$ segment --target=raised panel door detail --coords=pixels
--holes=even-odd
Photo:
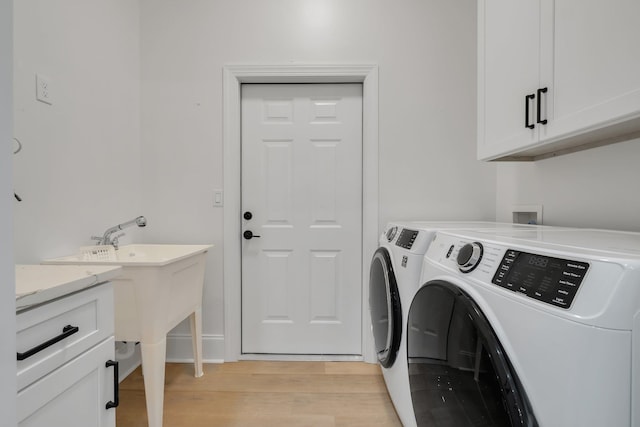
[[[312,192],[312,199],[313,225],[321,225],[325,226],[329,225],[338,226],[336,205],[337,199],[337,187],[338,183],[337,146],[340,141],[312,141],[314,150],[314,170]]]
[[[293,100],[289,99],[290,100],[264,100],[264,123],[292,124],[293,118]]]
[[[311,288],[309,305],[310,307],[310,323],[316,323],[339,322],[340,272],[340,252],[336,251],[313,251],[311,254],[310,267],[310,278]]]
[[[339,99],[329,100],[331,99],[311,99],[312,107],[312,112],[311,123],[327,123],[331,122],[338,123],[338,105],[340,101]]]
[[[291,251],[264,251],[263,264],[264,266],[262,270],[265,272],[264,284],[267,289],[266,293],[264,313],[264,322],[291,322],[291,315],[289,306],[290,268]]]
[[[267,208],[267,222],[271,224],[286,224],[290,222],[292,205],[292,141],[264,141],[264,152],[265,157],[264,161],[265,171],[265,193]]]

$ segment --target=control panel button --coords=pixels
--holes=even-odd
[[[451,245],[446,255],[447,260],[449,258],[450,258],[453,251],[455,247],[455,245]]]

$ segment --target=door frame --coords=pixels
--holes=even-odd
[[[242,251],[240,234],[241,226],[241,84],[246,83],[363,83],[362,179],[363,188],[362,213],[363,217],[362,244],[362,353],[363,361],[376,363],[371,332],[371,324],[368,309],[368,285],[369,261],[377,248],[379,211],[378,206],[379,189],[378,174],[378,65],[357,64],[353,65],[229,65],[223,67],[223,147],[225,199],[223,217],[223,253],[224,335],[225,361],[238,361],[241,357],[241,269]]]

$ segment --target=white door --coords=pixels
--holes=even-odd
[[[242,89],[242,197],[243,226],[242,265],[242,352],[273,354],[361,354],[362,197],[362,84],[243,84]],[[249,239],[249,230],[255,237]]]

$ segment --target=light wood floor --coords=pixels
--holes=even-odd
[[[243,361],[223,364],[206,364],[204,368],[205,375],[200,378],[193,378],[193,364],[167,364],[165,386],[164,427],[201,427],[227,426],[250,427],[283,427],[288,426],[323,427],[345,426],[352,427],[401,426],[387,393],[382,375],[377,365],[354,362],[286,362]],[[117,410],[117,427],[147,427],[143,380],[140,367],[120,384],[120,405]]]

